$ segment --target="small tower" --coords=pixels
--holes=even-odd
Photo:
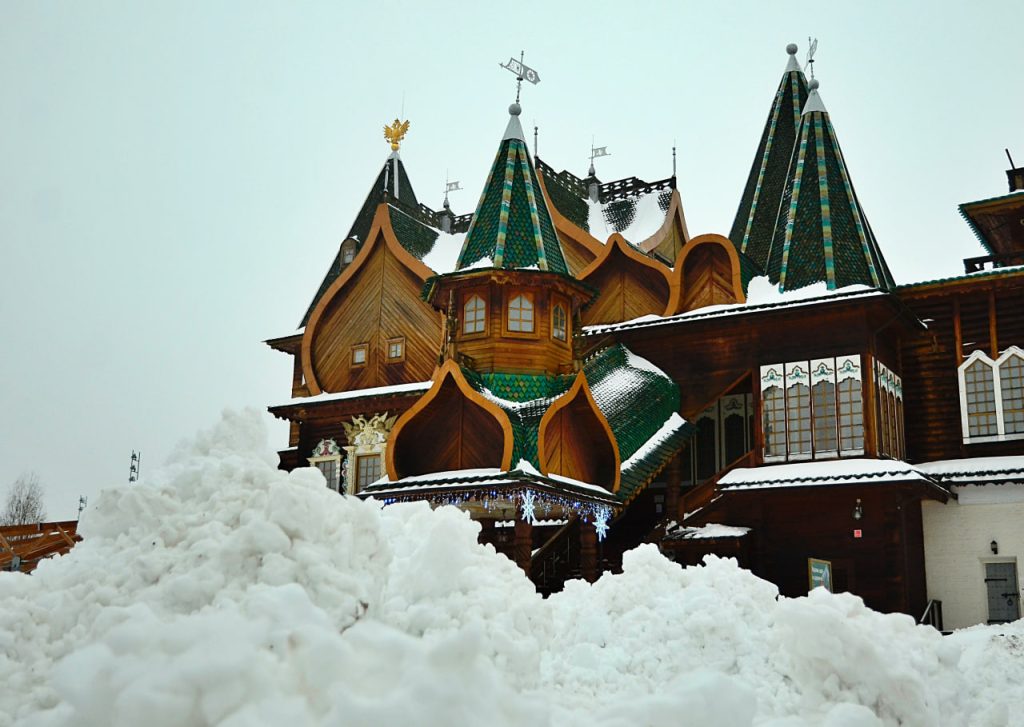
[[[522,131],[518,102],[509,107],[510,117],[490,173],[469,226],[455,272],[433,279],[426,292],[428,302],[446,313],[448,322],[446,357],[454,357],[480,372],[563,373],[573,370],[572,325],[578,311],[592,297],[587,289],[571,277]]]
[[[894,287],[894,282],[856,195],[828,113],[818,91],[819,81],[812,79],[789,163],[789,172],[779,209],[771,244],[766,271],[771,281],[778,284],[780,290],[792,290],[825,280],[830,291],[856,283],[887,290]]]
[[[786,49],[788,56],[787,64],[773,101],[729,237],[738,250],[744,253],[764,271],[766,265],[780,199],[785,186],[788,166],[800,122],[801,110],[808,96],[807,80],[796,59],[797,45],[790,43]]]

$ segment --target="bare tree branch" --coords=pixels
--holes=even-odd
[[[0,516],[0,525],[15,525],[36,524],[44,521],[46,517],[44,503],[44,489],[40,483],[38,475],[34,472],[28,472],[21,475],[9,489],[4,508]]]

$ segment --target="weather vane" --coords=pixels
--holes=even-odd
[[[520,99],[521,83],[525,80],[534,85],[538,84],[540,81],[539,75],[536,70],[526,66],[524,63],[524,51],[521,51],[520,57],[517,61],[514,57],[511,57],[507,64],[498,64],[503,68],[512,72],[517,76],[517,84],[516,103],[518,104]]]
[[[444,198],[444,202],[445,206],[448,206],[448,192],[459,191],[463,189],[461,186],[459,181],[451,181],[450,182],[446,172],[446,178]]]
[[[811,79],[814,79],[814,70],[813,72],[814,56],[818,42],[816,38],[808,37],[808,46],[806,67],[808,68]]]
[[[397,152],[409,128],[409,120],[403,122],[396,118],[390,126],[384,125],[384,137],[390,144],[392,151]]]

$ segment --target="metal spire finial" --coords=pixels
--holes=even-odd
[[[814,55],[816,51],[818,42],[816,38],[808,37],[809,46],[808,46],[806,67],[807,67],[811,79],[814,79]]]
[[[540,81],[539,74],[532,68],[525,66],[524,61],[525,52],[521,50],[520,59],[517,60],[512,56],[507,64],[498,64],[503,68],[515,74],[517,78],[517,86],[515,102],[515,106],[519,105],[522,82],[525,80],[536,86]]]

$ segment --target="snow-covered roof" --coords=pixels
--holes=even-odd
[[[858,484],[906,482],[935,483],[908,463],[896,460],[861,458],[770,465],[752,468],[735,468],[720,479],[718,485],[720,489],[729,490],[827,486]]]
[[[604,243],[613,233],[618,232],[629,242],[639,244],[653,235],[664,225],[666,216],[660,193],[648,193],[604,203],[587,200],[588,210],[588,222],[590,234]],[[608,223],[608,212],[614,213],[615,206],[621,206],[625,203],[633,204],[633,215],[628,224],[618,229],[614,226]]]
[[[670,521],[665,528],[665,538],[671,540],[711,539],[726,538],[737,538],[746,536],[750,532],[750,528],[711,523],[703,526],[691,527],[681,527],[674,521]]]
[[[949,484],[982,484],[1024,482],[1024,455],[968,458],[934,461],[915,465],[916,469],[939,481]]]
[[[465,238],[465,232],[449,233],[439,232],[435,243],[430,251],[423,257],[422,262],[436,273],[443,274],[455,271],[458,260]]]
[[[761,296],[753,284],[762,278],[756,278],[751,281],[751,289],[756,292],[752,296],[749,290],[747,303],[708,306],[672,316],[647,315],[615,324],[584,326],[583,331],[589,335],[603,334],[623,330],[669,325],[697,320],[715,319],[782,309],[789,309],[838,301],[845,301],[885,296],[889,293],[862,285],[853,285],[831,291],[827,290],[824,283],[809,286],[790,292],[774,294],[774,301]]]
[[[324,393],[315,396],[295,397],[286,403],[276,406],[283,406],[306,405],[353,399],[422,392],[427,390],[432,386],[432,381],[418,382],[360,389],[349,390],[344,392]]]

